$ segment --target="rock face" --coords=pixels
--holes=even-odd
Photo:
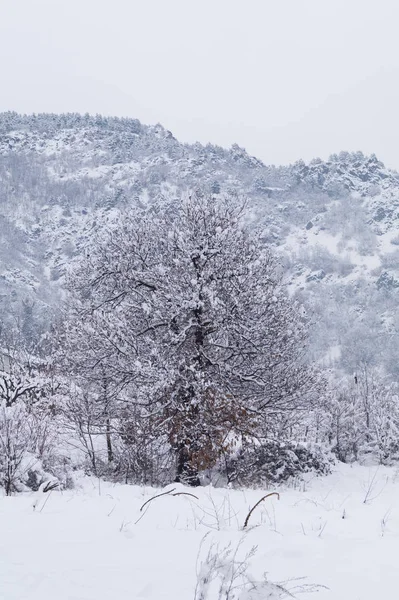
[[[311,355],[322,363],[351,371],[361,363],[380,365],[397,376],[399,319],[396,314],[399,292],[399,174],[389,170],[374,156],[343,152],[324,162],[317,159],[308,164],[301,162],[285,167],[266,166],[237,145],[227,149],[212,145],[182,144],[160,125],[144,126],[138,120],[83,116],[75,114],[22,116],[14,113],[2,113],[0,118],[0,308],[3,320],[13,314],[22,317],[27,336],[32,335],[36,324],[48,320],[48,307],[56,310],[62,296],[62,283],[67,266],[75,260],[89,242],[95,228],[105,227],[121,209],[134,204],[144,205],[166,197],[179,198],[182,193],[198,188],[217,197],[224,192],[245,195],[249,201],[249,220],[263,228],[264,238],[280,254],[289,293],[300,299],[315,322],[312,332]]]

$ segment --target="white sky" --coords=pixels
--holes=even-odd
[[[343,149],[373,152],[388,165],[399,169],[399,2],[395,0],[6,0],[0,0],[0,110],[15,110],[21,112],[60,112],[75,111],[136,117],[146,124],[160,122],[182,141],[213,142],[226,147],[235,142],[268,163],[286,163],[302,158],[325,157]]]

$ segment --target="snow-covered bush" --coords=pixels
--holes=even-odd
[[[40,424],[37,418],[21,399],[8,408],[3,400],[0,406],[0,487],[3,487],[5,494],[9,495],[26,490],[36,491],[45,480],[57,478],[64,488],[71,485],[70,470],[61,468],[60,459],[53,451],[54,449],[50,446],[42,448],[43,452],[42,457],[36,443],[42,432],[37,431],[35,436],[35,429],[40,428]]]
[[[57,474],[52,471],[56,464],[63,460],[58,448],[59,440],[59,423],[55,401],[55,385],[51,370],[51,359],[44,360],[28,352],[19,339],[14,340],[10,333],[8,339],[3,331],[0,340],[0,485],[7,495],[27,489],[37,490],[41,483]]]
[[[242,446],[235,456],[226,459],[225,470],[228,480],[245,486],[264,485],[286,481],[292,477],[297,477],[307,472],[312,471],[317,474],[329,474],[334,459],[325,446],[317,444],[306,444],[289,441],[285,442],[280,442],[273,440],[264,440],[260,443]]]
[[[65,478],[59,478],[54,474],[53,470],[48,470],[43,464],[41,460],[29,452],[27,452],[24,457],[20,474],[17,480],[17,491],[37,491],[43,483],[51,481],[56,483],[62,488],[69,487],[65,483]]]
[[[11,406],[7,406],[6,400],[2,399],[0,406],[0,484],[4,488],[6,495],[10,495],[16,491],[20,491],[22,482],[22,478],[26,475],[29,469],[34,466],[35,458],[31,458],[32,464],[26,463],[29,456],[30,436],[31,429],[27,411],[24,403],[20,401],[16,402]]]
[[[363,367],[353,380],[340,382],[337,386],[336,392],[325,407],[324,430],[324,439],[330,443],[331,449],[338,459],[344,462],[365,461],[383,464],[391,464],[399,459],[399,390],[398,385],[394,383],[388,384],[380,373],[369,368]]]
[[[74,475],[74,471],[77,465],[75,465],[73,460],[68,455],[68,449],[61,444],[53,449],[42,462],[43,470],[43,475],[41,472],[41,480],[39,484],[50,478],[57,480],[61,489],[73,489],[75,486]]]
[[[372,406],[370,428],[372,433],[365,432],[363,442],[360,448],[360,458],[363,459],[368,455],[374,457],[380,464],[389,465],[399,461],[399,398],[397,386],[390,386],[385,389],[380,391]]]

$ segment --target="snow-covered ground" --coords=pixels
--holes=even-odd
[[[257,577],[266,571],[270,581],[284,583],[293,591],[304,583],[325,585],[316,594],[305,591],[299,596],[304,600],[394,600],[399,586],[398,552],[399,548],[399,477],[395,468],[350,466],[340,465],[331,476],[312,479],[280,490],[280,500],[270,496],[252,514],[245,534],[242,528],[248,511],[268,490],[230,490],[207,487],[194,490],[172,485],[165,488],[197,495],[199,500],[187,495],[168,495],[154,499],[140,511],[140,507],[155,494],[165,490],[116,485],[85,478],[74,491],[54,492],[40,498],[34,511],[35,493],[0,499],[0,597],[5,600],[122,600],[146,599],[157,600],[195,600],[196,573],[211,548],[221,556],[230,543],[233,552],[242,539],[237,555],[239,560],[254,544],[258,549],[248,561],[248,572]]]

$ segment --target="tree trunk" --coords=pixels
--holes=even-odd
[[[192,454],[185,444],[182,444],[177,452],[177,474],[175,480],[177,482],[194,487],[200,486],[200,482],[197,468],[193,466],[192,461]]]
[[[114,458],[113,455],[112,443],[111,436],[111,429],[110,420],[108,417],[106,420],[106,437],[107,449],[108,463],[112,463]]]
[[[103,396],[104,405],[106,420],[106,437],[107,451],[108,463],[113,463],[113,453],[111,435],[111,425],[109,416],[110,412],[109,409],[110,405],[110,401],[108,395],[108,384],[107,379],[105,373],[104,367],[102,365],[102,374]]]

